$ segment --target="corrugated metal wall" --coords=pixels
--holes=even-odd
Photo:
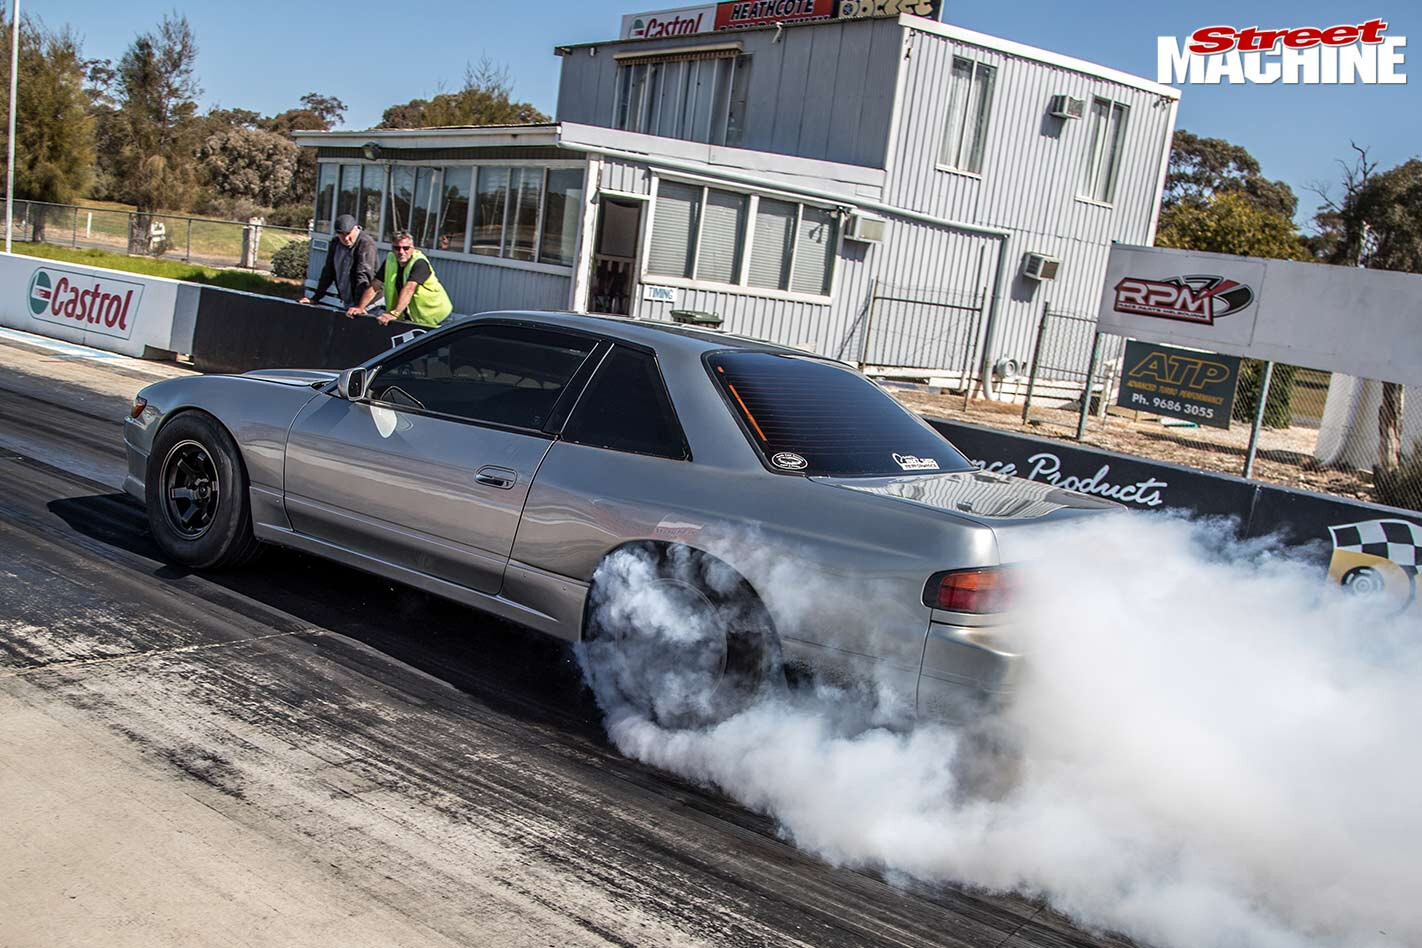
[[[612,128],[616,98],[616,53],[652,53],[659,49],[679,49],[736,41],[751,58],[750,94],[743,137],[737,147],[873,167],[883,167],[892,116],[892,104],[902,30],[895,18],[787,26],[783,31],[755,30],[619,42],[570,49],[563,57],[556,119]]]
[[[569,307],[571,275],[558,275],[495,265],[482,264],[472,259],[435,259],[436,272],[449,294],[457,313],[475,313],[498,309],[565,310]]]
[[[1147,243],[1156,203],[1163,150],[1172,132],[1170,100],[1151,92],[1050,64],[1013,56],[917,30],[905,30],[908,51],[901,115],[886,186],[887,202],[945,218],[1015,231],[1006,244],[1010,277],[1004,296],[994,356],[1030,357],[1036,327],[1045,299],[1055,312],[1088,313],[1096,311],[1110,242]],[[981,177],[941,170],[937,166],[946,121],[953,56],[962,56],[997,68]],[[1129,106],[1123,154],[1113,207],[1082,200],[1089,148],[1091,101],[1097,96]],[[1046,253],[1062,261],[1058,279],[1040,283],[1021,276],[1021,260],[1026,252]],[[1088,115],[1080,120],[1050,117],[1051,97],[1061,93],[1085,100]]]
[[[857,362],[865,352],[863,333],[874,277],[878,277],[880,295],[919,295],[937,302],[984,299],[995,258],[995,240],[904,219],[892,219],[882,244],[843,240],[830,297],[823,303],[769,297],[742,290],[678,287],[678,305],[642,300],[640,290],[634,296],[632,316],[669,320],[672,308],[712,312],[722,317],[725,331],[770,340]],[[971,313],[939,306],[917,307],[886,301],[876,304],[866,362],[878,365],[957,367],[962,361],[962,347],[981,326]],[[600,187],[635,194],[651,194],[653,169],[635,163],[605,160]],[[645,281],[654,284],[665,283],[652,276]]]

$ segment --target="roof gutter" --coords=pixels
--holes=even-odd
[[[980,368],[980,382],[985,398],[994,398],[990,368],[991,353],[996,341],[1007,264],[1006,245],[1011,231],[938,217],[859,197],[852,197],[818,188],[776,180],[770,183],[763,177],[673,158],[569,141],[559,135],[558,147],[568,150],[646,164],[703,176],[711,174],[729,181],[811,198],[845,207],[858,207],[961,232],[994,238],[999,242],[998,255],[984,336],[983,353]]]

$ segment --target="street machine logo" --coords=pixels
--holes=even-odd
[[[1400,68],[1405,61],[1406,36],[1384,36],[1389,24],[1379,17],[1360,23],[1329,26],[1262,29],[1258,25],[1239,28],[1222,24],[1199,28],[1183,41],[1170,35],[1157,37],[1158,82],[1178,84],[1247,84],[1406,84],[1407,78]]]
[[[41,267],[36,269],[29,284],[28,293],[29,310],[36,319],[126,339],[131,336],[144,288],[142,284],[105,277],[101,280],[90,274]]]
[[[1114,310],[1123,313],[1171,319],[1212,326],[1217,318],[1240,312],[1253,302],[1254,292],[1249,286],[1220,276],[1202,275],[1187,275],[1161,280],[1126,277],[1116,284]]]

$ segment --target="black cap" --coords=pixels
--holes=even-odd
[[[336,217],[334,224],[336,234],[347,234],[358,226],[356,219],[351,214],[342,214]]]

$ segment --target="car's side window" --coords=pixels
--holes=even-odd
[[[419,409],[469,420],[530,429],[542,429],[565,386],[596,345],[594,340],[568,333],[511,325],[488,325],[445,334],[382,365],[368,390],[370,399],[397,407]]]
[[[684,437],[654,357],[647,353],[618,346],[609,353],[593,377],[563,431],[564,440],[581,444],[673,459],[686,459],[688,455]]]

